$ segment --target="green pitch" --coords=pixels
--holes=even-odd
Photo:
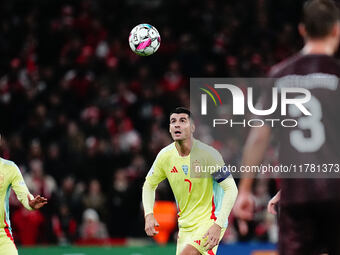
[[[23,248],[19,248],[19,255],[116,255],[114,254],[121,255],[160,255],[158,254],[167,255],[171,255],[175,254],[176,249],[176,245],[168,245],[163,247],[152,246],[148,247],[149,246],[143,247],[39,247]]]

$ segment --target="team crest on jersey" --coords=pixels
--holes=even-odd
[[[188,173],[188,165],[182,165],[182,169],[186,176]]]
[[[192,162],[191,173],[190,175],[195,178],[199,178],[201,175],[201,170],[200,161],[196,160],[195,160]]]

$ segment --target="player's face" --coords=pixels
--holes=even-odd
[[[170,125],[169,130],[174,141],[178,141],[183,140],[190,138],[192,134],[194,131],[194,125],[192,124],[188,115],[184,113],[176,114],[178,113],[173,113],[170,117]]]

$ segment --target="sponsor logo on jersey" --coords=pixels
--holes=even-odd
[[[178,173],[178,171],[176,167],[174,166],[171,171],[171,173]]]

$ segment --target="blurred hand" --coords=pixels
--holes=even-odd
[[[154,217],[153,213],[151,213],[145,216],[145,231],[147,235],[152,237],[153,236],[159,233],[160,232],[156,231],[155,227],[158,227],[159,225],[155,218]]]
[[[280,190],[268,203],[267,207],[267,211],[272,214],[274,215],[278,214],[277,213],[276,207],[280,200],[280,196],[281,192]]]
[[[212,249],[217,245],[218,245],[221,232],[221,228],[218,224],[214,223],[208,230],[203,237],[203,239],[207,238],[207,240],[203,246],[206,247],[206,248],[208,251]]]
[[[246,221],[239,219],[237,219],[238,228],[241,235],[241,236],[245,236],[247,235],[249,230],[248,223]]]
[[[252,220],[254,215],[254,208],[255,206],[253,196],[250,192],[240,191],[239,192],[238,197],[235,203],[234,209],[234,213],[237,218],[248,221]]]
[[[32,200],[29,194],[27,195],[28,199],[29,203],[28,201],[30,207],[36,210],[36,209],[40,209],[42,207],[46,204],[47,204],[47,199],[38,195],[34,198]]]

